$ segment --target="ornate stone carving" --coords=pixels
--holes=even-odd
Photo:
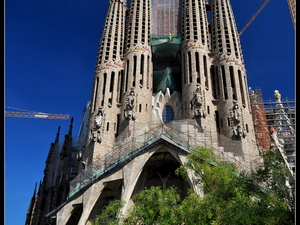
[[[239,124],[240,120],[241,113],[240,112],[239,107],[236,101],[234,101],[233,104],[234,104],[232,109],[233,113],[233,118],[234,124]]]
[[[191,109],[194,110],[194,115],[197,117],[201,117],[205,118],[206,117],[206,113],[204,108],[203,107],[204,102],[204,98],[201,92],[201,88],[200,85],[197,85],[196,90],[194,93],[193,97],[190,103],[191,103]]]
[[[136,113],[134,109],[133,111],[135,104],[135,100],[136,98],[135,93],[133,88],[131,88],[131,91],[129,95],[127,96],[125,109],[124,112],[124,117],[127,119],[131,120],[135,120],[136,118]]]
[[[98,111],[98,112],[94,120],[94,127],[98,129],[102,127],[103,120],[104,116],[103,110],[100,108]]]
[[[241,137],[245,138],[246,136],[246,130],[240,126],[237,126],[237,128],[234,128],[233,131],[233,135],[236,137],[241,138]]]
[[[94,119],[93,125],[91,129],[91,141],[101,143],[102,139],[101,138],[101,133],[100,129],[102,126],[104,118],[104,112],[100,107],[98,111],[98,112]]]

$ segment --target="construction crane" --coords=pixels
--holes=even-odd
[[[296,0],[287,0],[289,8],[289,9],[291,16],[292,21],[295,31],[296,29]]]
[[[288,5],[291,16],[294,29],[296,29],[296,0],[287,0]],[[265,0],[256,12],[246,24],[241,30],[239,33],[240,37],[243,33],[253,21],[258,15],[270,0]]]
[[[258,15],[270,0],[265,0],[257,11],[246,24],[242,29],[239,34],[241,36],[242,34],[253,21]]]
[[[4,107],[17,110],[21,110],[20,112],[18,111],[5,111],[5,117],[15,117],[32,118],[49,119],[62,119],[66,120],[69,119],[70,114],[54,114],[48,113],[36,112],[28,110],[21,109],[7,106]]]

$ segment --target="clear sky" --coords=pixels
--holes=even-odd
[[[98,47],[108,6],[109,0],[5,0],[5,106],[13,107],[40,112],[70,114],[74,119],[73,135],[77,137],[80,125],[82,111],[90,99]],[[252,88],[261,87],[264,99],[273,99],[274,90],[279,90],[283,99],[287,98],[294,100],[295,96],[295,34],[286,0],[271,0],[241,36],[241,43],[247,72],[248,84]],[[45,167],[45,161],[52,141],[54,141],[58,126],[61,126],[60,141],[68,131],[70,120],[55,120],[6,117],[5,121],[5,152],[5,181],[5,225],[20,225],[25,224],[25,219],[30,200],[36,183],[43,179],[43,171]],[[231,0],[238,29],[240,31],[258,9],[264,0]]]

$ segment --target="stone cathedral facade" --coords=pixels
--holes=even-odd
[[[119,199],[127,202],[121,211],[125,214],[133,204],[132,196],[140,190],[154,186],[169,187],[173,185],[180,189],[183,197],[191,188],[201,196],[202,190],[192,184],[192,173],[188,182],[175,175],[174,171],[185,162],[187,153],[199,146],[211,147],[222,160],[237,163],[241,169],[249,170],[255,166],[259,153],[256,143],[248,91],[246,72],[239,38],[234,17],[229,0],[130,0],[110,0],[97,58],[91,100],[88,104],[82,123],[80,140],[76,146],[76,153],[69,151],[69,158],[78,164],[64,164],[63,170],[76,171],[77,177],[68,178],[69,187],[63,189],[64,193],[60,199],[59,204],[52,204],[48,211],[35,209],[34,201],[39,197],[34,197],[27,216],[27,224],[55,224],[62,225],[79,224],[83,225],[90,224],[92,220],[110,200]],[[33,214],[43,211],[43,216],[38,218]]]

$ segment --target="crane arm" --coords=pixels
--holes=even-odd
[[[58,119],[65,120],[69,119],[70,115],[68,114],[54,114],[48,113],[30,112],[21,112],[5,111],[5,117],[15,117],[32,118],[49,119]]]
[[[31,118],[35,118],[52,119],[69,119],[70,114],[54,114],[48,113],[36,112],[29,110],[22,109],[6,106],[4,107],[13,109],[22,110],[25,112],[11,111],[5,111],[5,117],[16,117]]]
[[[70,114],[52,114],[48,113],[32,112],[19,112],[9,111],[5,111],[5,117],[17,117],[30,118],[34,118],[51,119],[69,119]]]
[[[242,34],[253,21],[258,15],[269,1],[270,0],[265,0],[257,11],[246,24],[242,29],[239,34],[241,36]]]

